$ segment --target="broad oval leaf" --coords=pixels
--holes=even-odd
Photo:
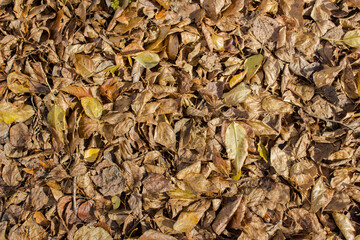
[[[143,67],[147,68],[151,68],[156,66],[160,61],[160,57],[155,53],[149,51],[145,51],[134,57]]]
[[[263,55],[259,54],[250,57],[246,59],[244,63],[244,67],[247,72],[246,76],[246,80],[250,80],[256,73],[259,69],[262,63],[263,59]]]
[[[343,38],[344,43],[351,47],[358,48],[360,48],[360,30],[354,30],[346,33]]]
[[[85,97],[80,99],[81,103],[86,115],[90,118],[94,120],[97,120],[101,118],[103,108],[101,103],[100,102],[100,101],[95,98],[91,97]]]
[[[67,124],[66,123],[65,112],[59,105],[55,104],[54,105],[49,112],[47,116],[47,119],[50,125],[60,132],[66,129]]]
[[[202,214],[200,214],[197,212],[181,212],[178,218],[178,219],[173,226],[174,230],[181,232],[188,232],[192,230],[197,224],[202,216]]]
[[[95,70],[95,65],[93,61],[88,55],[80,54],[76,54],[75,57],[74,65],[77,73],[81,75],[82,77],[86,78],[91,76]]]
[[[245,101],[249,94],[250,96],[251,92],[251,89],[245,84],[240,84],[234,88],[230,91],[224,94],[223,97],[223,101],[226,103],[224,104],[233,105],[237,105]]]
[[[223,51],[225,50],[224,45],[225,45],[225,41],[224,37],[216,34],[213,34],[211,38],[212,38],[212,41],[215,49],[219,51]]]
[[[86,150],[85,149],[84,156],[85,161],[90,162],[90,163],[95,162],[98,156],[100,149],[98,148],[90,148]]]
[[[35,111],[33,109],[30,105],[23,105],[17,106],[11,103],[7,102],[1,102],[0,105],[0,121],[5,123],[8,124],[15,122],[23,122],[27,120],[34,115]]]
[[[236,122],[232,122],[228,127],[226,130],[225,135],[225,143],[226,149],[228,156],[232,161],[233,166],[236,171],[236,175],[240,172],[243,165],[248,154],[248,146],[247,133],[244,127]]]
[[[75,240],[89,240],[87,239],[96,240],[111,240],[113,239],[109,233],[104,229],[100,227],[95,227],[90,224],[88,225],[83,226],[76,231],[73,238]]]
[[[293,108],[292,108],[291,104],[281,100],[273,96],[267,96],[269,97],[265,97],[262,101],[262,108],[266,111],[271,114],[285,114],[289,113],[289,114],[293,112]]]

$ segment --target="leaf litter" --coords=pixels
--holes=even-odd
[[[0,239],[165,239],[358,239],[360,235],[359,147],[360,125],[359,114],[360,64],[359,2],[354,0],[334,1],[310,0],[302,1],[174,0],[39,1],[2,0],[0,7]]]

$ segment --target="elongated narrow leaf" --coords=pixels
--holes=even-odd
[[[99,120],[102,114],[102,109],[103,109],[101,104],[100,101],[95,98],[91,97],[83,97],[85,98],[81,98],[81,105],[82,105],[86,115],[90,118],[94,120]]]
[[[337,212],[333,212],[332,215],[336,224],[344,236],[346,240],[350,240],[355,239],[355,232],[356,232],[354,227],[352,224],[352,223],[348,217],[343,214]]]
[[[155,53],[153,53],[149,51],[145,51],[143,52],[135,57],[134,57],[143,67],[147,68],[151,68],[156,66],[160,61],[160,57]]]
[[[343,38],[344,43],[351,47],[358,48],[360,48],[360,30],[354,30],[346,33]]]
[[[256,73],[259,69],[262,63],[263,59],[263,55],[259,54],[250,57],[245,60],[244,65],[245,70],[247,70],[246,79],[246,80],[250,80]]]
[[[244,127],[239,124],[235,122],[232,122],[228,127],[225,134],[225,144],[227,153],[229,158],[232,159],[232,163],[237,175],[240,172],[246,158],[248,154],[248,148],[247,133]]]

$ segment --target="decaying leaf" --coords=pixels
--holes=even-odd
[[[246,71],[246,80],[250,80],[256,73],[259,69],[262,63],[263,59],[263,55],[259,54],[250,57],[246,59],[244,63],[244,67]]]
[[[227,153],[229,158],[232,159],[232,164],[237,174],[240,172],[243,165],[248,154],[248,146],[247,133],[245,129],[242,125],[235,122],[232,122],[228,127],[225,134],[225,140],[224,138]]]
[[[90,118],[94,120],[99,120],[102,114],[103,109],[102,105],[98,99],[91,97],[84,97],[80,99],[81,103],[86,115]]]
[[[29,78],[28,76],[21,73],[15,72],[11,72],[7,77],[7,85],[10,90],[15,93],[25,93],[30,92],[30,87]]]
[[[152,68],[156,66],[160,61],[160,57],[155,53],[149,51],[145,51],[139,54],[134,57],[143,67],[148,68]]]
[[[262,101],[262,108],[266,111],[271,114],[289,114],[293,112],[292,105],[279,99],[273,96],[268,96],[270,97],[265,97]]]
[[[355,229],[352,223],[348,217],[343,214],[337,212],[333,212],[332,215],[336,224],[345,238],[347,240],[355,239]]]
[[[351,30],[353,31],[349,31],[344,35],[343,39],[344,43],[351,47],[358,48],[360,48],[360,30]]]
[[[75,54],[75,58],[74,65],[77,72],[79,74],[83,77],[85,78],[89,77],[94,73],[95,69],[95,65],[93,61],[90,56],[82,54]]]
[[[65,130],[67,127],[65,112],[62,108],[62,107],[56,104],[55,103],[47,115],[47,119],[50,125],[60,132]]]
[[[326,206],[330,201],[332,198],[334,191],[330,189],[325,185],[324,178],[322,177],[320,177],[316,182],[312,190],[311,195],[312,209],[315,213]]]
[[[242,83],[243,84],[240,84],[228,92],[223,95],[223,100],[226,104],[231,105],[237,105],[245,101],[248,95],[251,94],[251,90],[247,85]]]
[[[76,231],[73,239],[76,240],[85,240],[89,239],[98,240],[111,240],[113,239],[109,233],[104,229],[100,227],[95,227],[91,225],[86,225],[80,228]]]

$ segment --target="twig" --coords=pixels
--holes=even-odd
[[[342,122],[334,120],[328,119],[327,119],[313,115],[308,113],[304,111],[304,113],[311,117],[316,118],[323,121],[328,122],[336,123],[344,126],[350,129],[350,130],[354,130],[356,129]]]
[[[75,216],[77,216],[77,210],[78,212],[77,203],[76,196],[77,188],[76,181],[77,183],[77,178],[75,175],[73,182],[73,203],[75,212]]]

